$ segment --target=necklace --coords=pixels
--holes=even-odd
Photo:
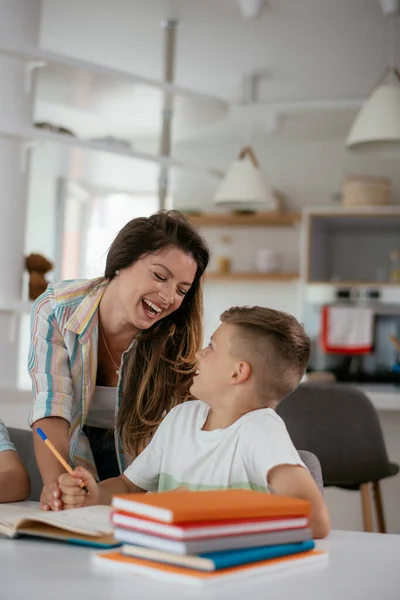
[[[107,344],[103,330],[99,319],[99,327],[102,337],[106,350],[116,370],[116,373],[119,377],[120,373],[120,367],[116,364],[114,360]]]

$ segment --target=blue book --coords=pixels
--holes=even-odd
[[[158,562],[172,564],[199,570],[209,571],[213,571],[246,564],[302,553],[313,550],[316,543],[312,540],[308,540],[303,542],[290,544],[283,544],[272,546],[265,546],[205,553],[194,555],[181,555],[145,547],[130,545],[124,545],[121,552],[126,555]]]

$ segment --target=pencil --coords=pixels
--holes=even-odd
[[[72,474],[73,470],[69,464],[65,460],[53,445],[48,438],[41,428],[36,428],[36,430],[39,435],[44,442],[49,448],[68,473]],[[86,492],[88,493],[88,490],[83,483],[80,487]]]

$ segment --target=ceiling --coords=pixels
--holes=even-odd
[[[258,73],[257,100],[261,103],[275,102],[275,110],[257,110],[252,126],[254,137],[269,133],[311,139],[328,139],[345,136],[357,111],[356,107],[302,109],[292,103],[333,99],[364,98],[385,70],[388,54],[388,25],[377,0],[270,0],[260,19],[244,21],[234,0],[114,0],[43,0],[41,47],[150,77],[161,78],[163,61],[163,31],[159,22],[172,16],[178,18],[180,24],[177,35],[176,83],[223,99],[233,104],[242,103],[244,75]],[[162,96],[159,91],[130,84],[93,80],[83,74],[79,87],[62,69],[46,68],[41,73],[38,89],[37,118],[48,119],[72,128],[85,137],[112,134],[132,140],[156,137],[159,131]],[[249,117],[238,108],[225,114],[211,104],[202,107],[180,98],[177,113],[176,133],[178,139],[190,138],[205,139],[237,137],[249,129]],[[400,64],[400,19],[396,19],[397,61]],[[286,107],[278,108],[283,101]]]

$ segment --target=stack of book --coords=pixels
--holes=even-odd
[[[95,554],[95,563],[102,565],[108,565],[136,573],[146,574],[156,579],[206,584],[210,582],[243,578],[256,573],[273,573],[324,561],[326,554],[315,549],[309,524],[310,505],[308,501],[247,490],[202,491],[192,492],[183,490],[156,494],[131,494],[114,496],[112,504],[112,520],[115,538],[123,544],[119,550]]]

